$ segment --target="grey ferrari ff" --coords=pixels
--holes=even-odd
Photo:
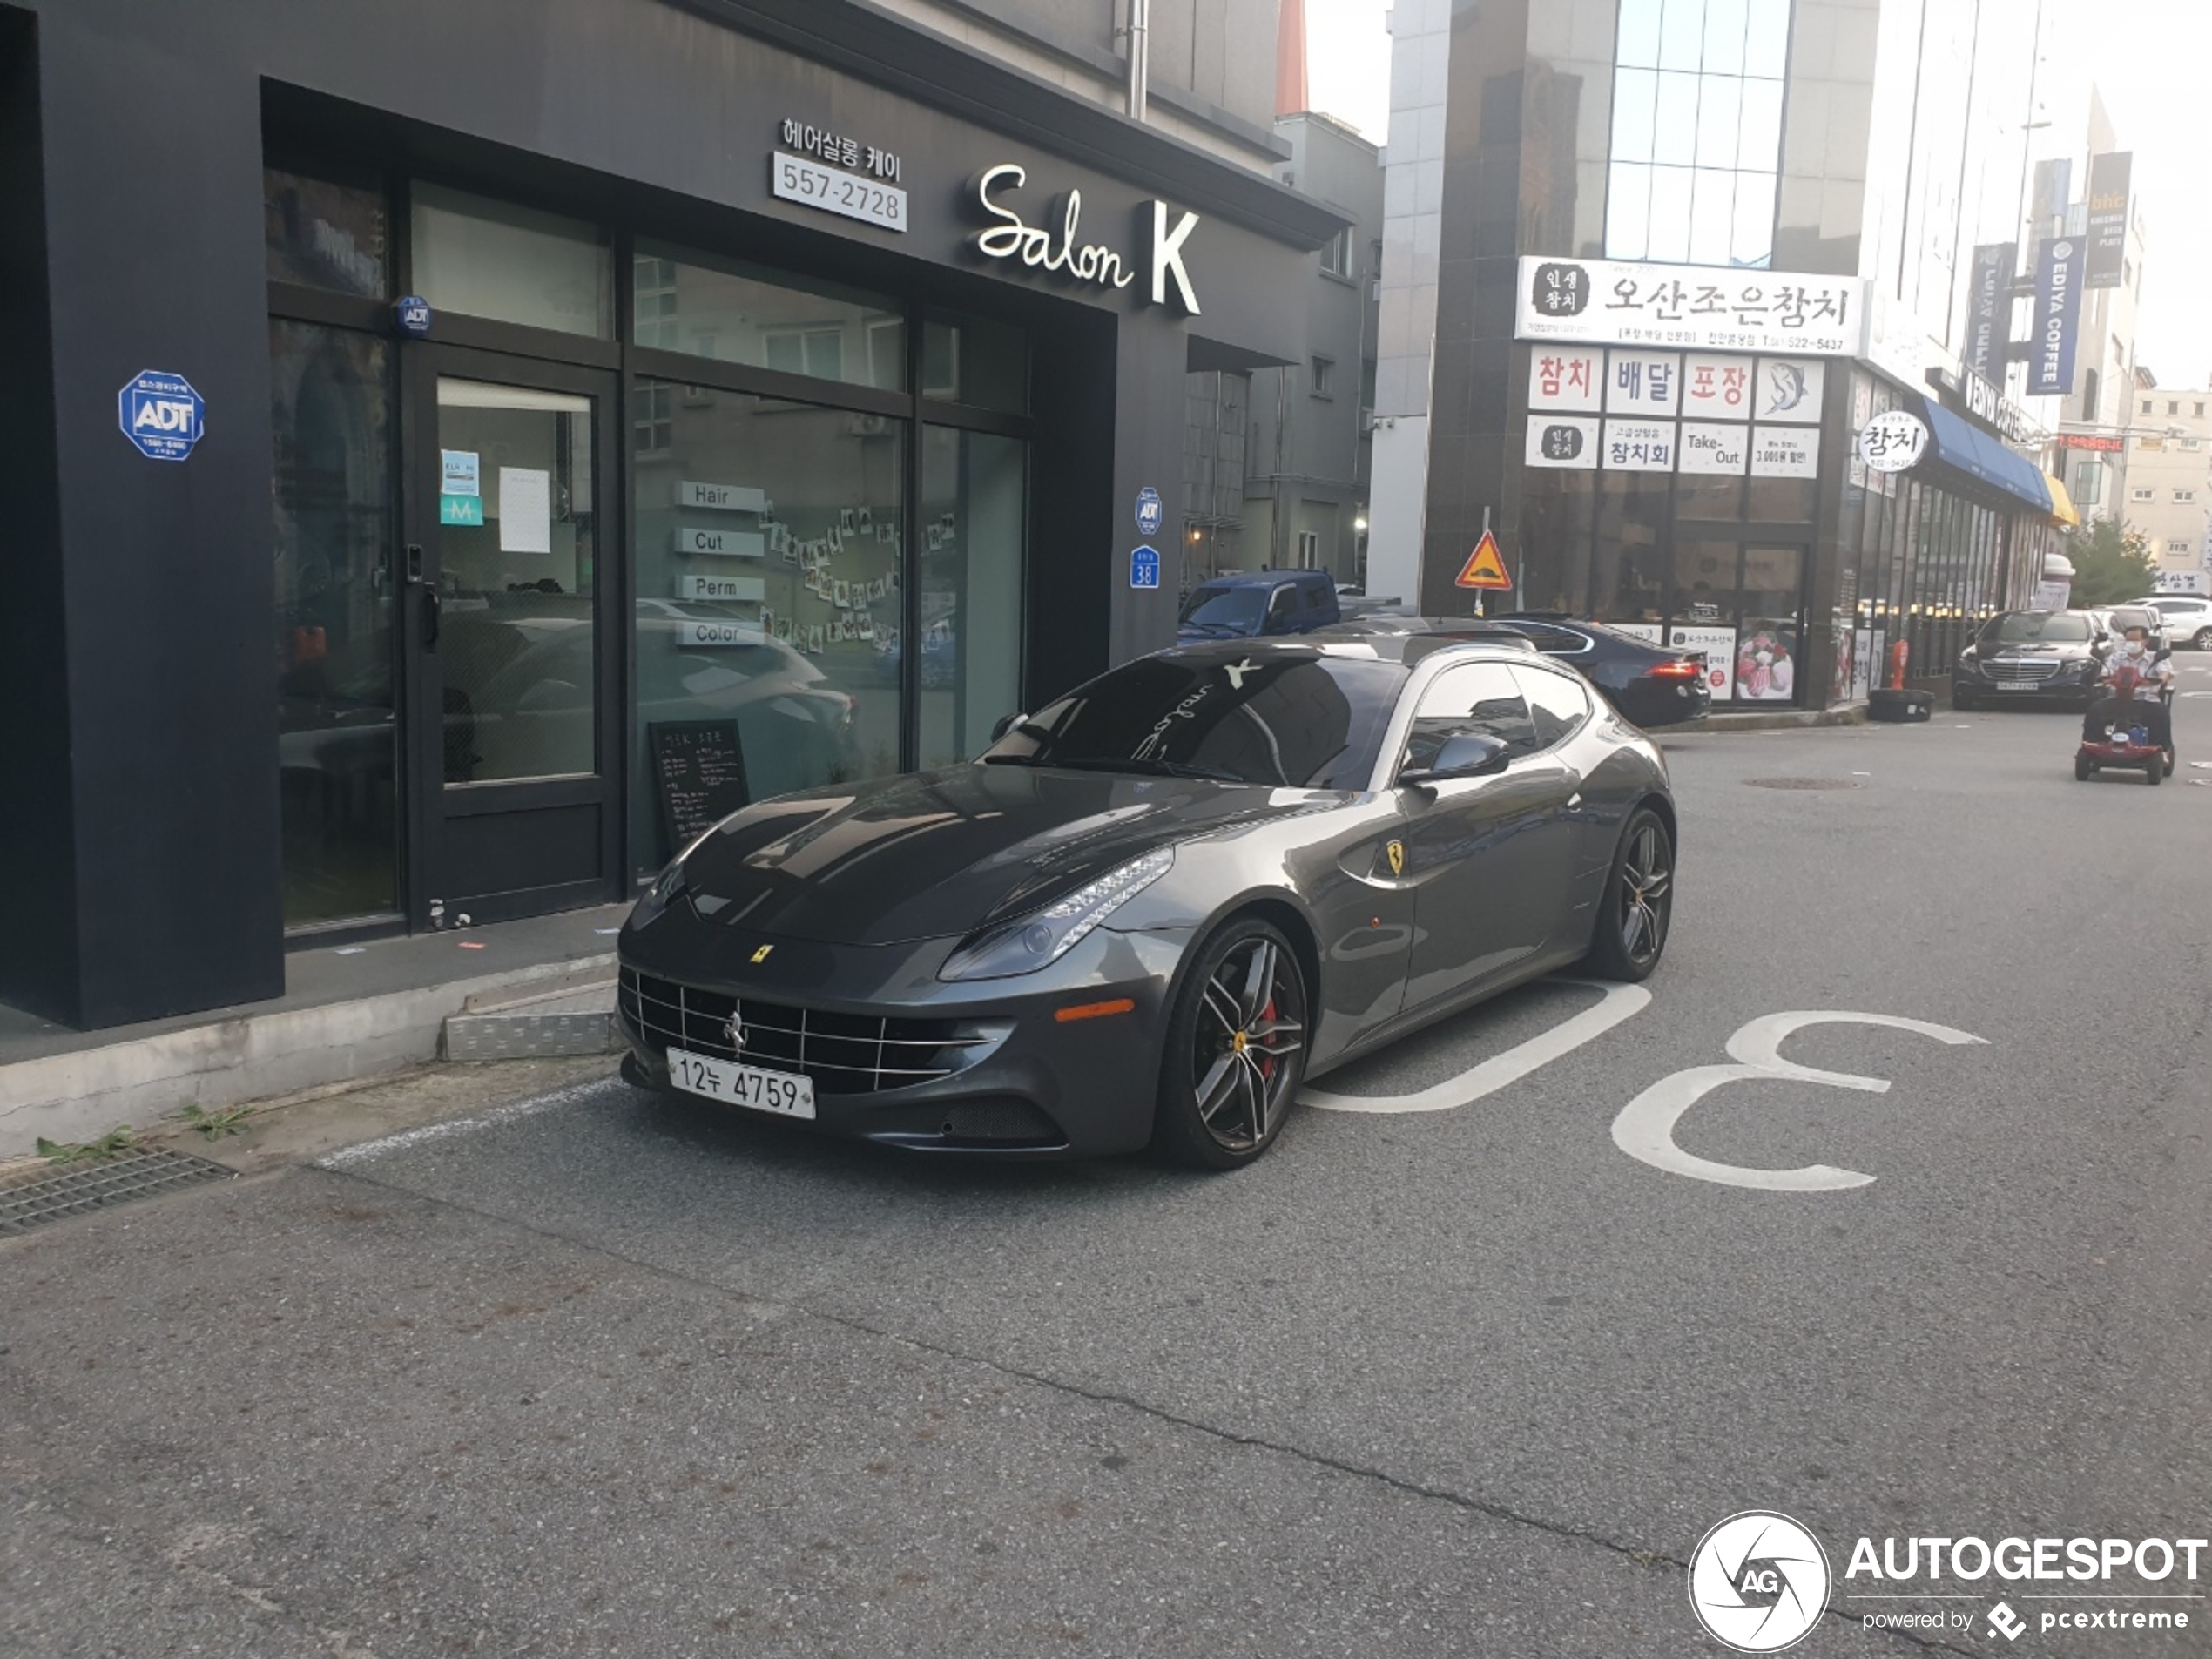
[[[1116,667],[1033,714],[1011,717],[978,759],[936,771],[806,790],[746,806],[704,834],[659,875],[621,931],[619,1009],[629,1079],[903,1149],[1030,1157],[1154,1150],[1202,1168],[1234,1169],[1266,1151],[1305,1081],[1508,988],[1572,963],[1612,979],[1642,980],[1659,964],[1670,922],[1677,819],[1662,754],[1576,675],[1513,641],[1400,637],[1194,643]]]

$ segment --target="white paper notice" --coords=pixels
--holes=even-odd
[[[499,469],[499,546],[503,552],[551,553],[550,475],[548,471],[503,467]]]

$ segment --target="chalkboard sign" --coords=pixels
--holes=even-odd
[[[649,723],[648,741],[669,855],[672,856],[724,817],[748,803],[751,799],[736,720]]]

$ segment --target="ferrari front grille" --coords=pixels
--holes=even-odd
[[[619,978],[619,1008],[624,1022],[649,1044],[807,1076],[825,1095],[874,1093],[936,1081],[975,1063],[1001,1039],[1001,1032],[981,1032],[961,1020],[854,1015],[759,1001],[688,986],[624,968]]]

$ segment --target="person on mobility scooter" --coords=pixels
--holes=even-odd
[[[2143,768],[2154,786],[2173,772],[2175,762],[2168,704],[2174,671],[2168,660],[2148,651],[2146,631],[2139,625],[2127,628],[2124,644],[2107,659],[2103,671],[2111,691],[2091,706],[2085,716],[2082,742],[2075,760],[2075,778],[2084,780],[2105,765]]]

